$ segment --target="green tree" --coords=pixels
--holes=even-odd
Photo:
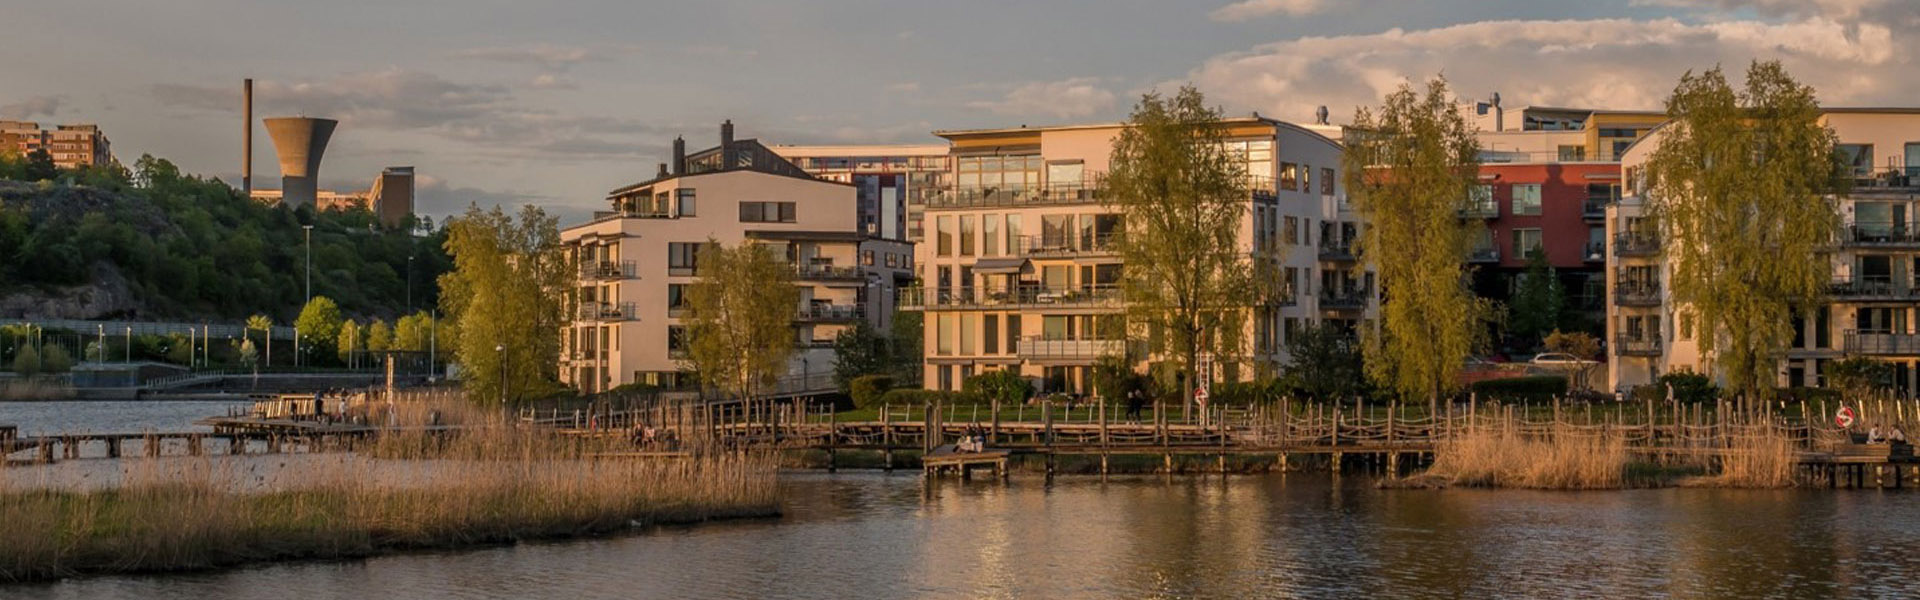
[[[841,330],[835,337],[833,346],[834,352],[834,378],[836,386],[843,391],[848,390],[852,379],[865,375],[889,373],[892,362],[889,340],[864,320],[855,321],[854,326]]]
[[[558,374],[559,332],[566,323],[563,299],[576,274],[560,244],[557,220],[536,206],[526,205],[515,219],[499,207],[486,212],[472,205],[463,216],[447,221],[445,247],[454,267],[439,278],[440,304],[449,324],[446,345],[463,369],[471,399],[497,398],[502,402],[529,397],[549,386]]]
[[[238,353],[239,361],[248,368],[253,370],[257,375],[260,355],[256,346],[251,339],[242,339]]]
[[[23,172],[23,178],[27,181],[42,181],[55,179],[59,175],[57,167],[51,155],[44,149],[36,149],[26,155],[26,162]]]
[[[393,341],[391,349],[396,350],[414,352],[428,352],[433,328],[433,319],[427,312],[422,311],[403,317],[398,320],[394,329]]]
[[[254,314],[246,320],[245,327],[247,332],[260,331],[265,340],[265,355],[263,364],[270,367],[272,354],[272,328],[275,324],[271,318],[263,314]]]
[[[1301,395],[1308,400],[1327,402],[1342,402],[1365,393],[1366,376],[1363,352],[1354,334],[1344,331],[1334,325],[1324,324],[1306,327],[1292,333],[1288,345],[1289,357],[1283,371],[1281,384],[1289,393]]]
[[[1201,92],[1185,86],[1170,99],[1151,92],[1141,98],[1112,149],[1106,192],[1107,206],[1125,216],[1124,230],[1116,236],[1118,253],[1124,263],[1120,282],[1130,323],[1165,343],[1158,350],[1180,360],[1184,398],[1190,403],[1197,378],[1212,376],[1198,371],[1203,353],[1226,365],[1243,354],[1242,338],[1250,306],[1259,305],[1271,287],[1258,285],[1271,261],[1250,259],[1239,247],[1240,223],[1250,204],[1248,173],[1225,145],[1227,135],[1218,110],[1207,106]]]
[[[1590,378],[1600,365],[1597,359],[1601,356],[1601,341],[1591,334],[1583,331],[1565,332],[1555,329],[1543,339],[1543,344],[1547,351],[1568,354],[1579,360],[1577,364],[1567,366],[1565,370],[1576,391],[1583,391],[1592,388]]]
[[[1821,111],[1812,89],[1795,81],[1776,60],[1751,64],[1744,90],[1734,91],[1719,68],[1684,76],[1667,102],[1668,125],[1645,167],[1649,213],[1667,239],[1661,246],[1670,269],[1670,286],[1675,302],[1686,305],[1695,319],[1700,349],[1735,394],[1756,399],[1771,397],[1779,357],[1793,340],[1792,317],[1796,310],[1817,305],[1832,273],[1825,249],[1839,228],[1840,216],[1828,194],[1845,194],[1833,133],[1819,122]]]
[[[324,355],[325,349],[336,348],[343,323],[343,317],[340,310],[333,300],[325,296],[315,296],[301,311],[295,323],[301,343],[307,348],[304,352],[309,361],[314,355]]]
[[[1025,402],[1032,392],[1032,384],[1029,380],[1013,370],[1002,369],[972,376],[962,382],[963,391],[977,396],[980,400],[987,401],[995,400],[1004,405],[1015,405]]]
[[[702,381],[745,399],[753,399],[760,387],[785,372],[796,341],[792,322],[800,301],[800,291],[793,283],[791,267],[763,246],[747,243],[730,249],[710,239],[697,253],[698,277],[688,291],[688,304],[685,317],[690,361]]]
[[[1406,398],[1425,398],[1434,403],[1458,387],[1457,370],[1485,337],[1484,321],[1490,314],[1490,304],[1469,290],[1466,263],[1480,223],[1459,218],[1478,179],[1479,146],[1473,130],[1459,112],[1443,78],[1430,81],[1423,96],[1408,84],[1388,95],[1379,110],[1358,109],[1347,143],[1343,174],[1350,202],[1367,222],[1357,248],[1361,259],[1378,273],[1380,289],[1388,291],[1381,309],[1381,330],[1366,332],[1364,348],[1368,378]]]
[[[924,348],[923,313],[902,311],[895,314],[890,326],[890,337],[891,372],[898,382],[921,382]]]
[[[338,336],[337,353],[339,359],[350,367],[354,366],[356,352],[367,349],[366,335],[363,328],[354,319],[348,319],[343,322]]]
[[[1511,300],[1508,321],[1511,333],[1529,347],[1536,347],[1549,332],[1556,330],[1560,321],[1564,302],[1564,291],[1556,271],[1550,265],[1543,250],[1537,248],[1527,253],[1528,267],[1519,277],[1518,288]]]
[[[368,327],[366,347],[371,352],[382,352],[393,350],[393,344],[394,338],[392,328],[383,320],[376,319]]]
[[[72,359],[64,348],[58,345],[51,345],[43,347],[40,367],[42,372],[51,373],[64,373],[70,370],[72,366]]]
[[[1828,387],[1839,390],[1847,400],[1857,400],[1869,397],[1877,390],[1888,388],[1894,380],[1894,370],[1891,363],[1867,357],[1856,356],[1830,363],[1825,374]]]

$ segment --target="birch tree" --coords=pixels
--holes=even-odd
[[[530,204],[522,209],[517,219],[498,207],[486,212],[471,205],[465,215],[448,221],[446,246],[455,268],[439,277],[441,309],[451,326],[443,330],[450,350],[463,369],[470,398],[504,401],[527,396],[557,378],[560,330],[567,322],[563,298],[576,273],[559,242],[557,219]]]
[[[1242,218],[1250,209],[1249,181],[1244,166],[1225,146],[1227,135],[1218,110],[1207,106],[1201,92],[1186,86],[1170,99],[1151,92],[1141,98],[1112,150],[1105,199],[1108,207],[1124,215],[1125,224],[1115,243],[1124,266],[1120,281],[1130,326],[1158,333],[1160,349],[1179,360],[1183,398],[1192,400],[1196,381],[1211,374],[1198,372],[1202,353],[1224,364],[1242,355],[1249,309],[1271,290],[1257,287],[1259,266],[1238,245]]]
[[[1377,272],[1383,294],[1380,328],[1365,333],[1366,370],[1370,379],[1406,398],[1425,398],[1433,403],[1459,388],[1457,374],[1466,359],[1485,339],[1484,319],[1491,313],[1491,303],[1474,295],[1469,287],[1467,261],[1479,222],[1460,218],[1479,175],[1479,146],[1474,132],[1454,103],[1443,78],[1429,81],[1423,94],[1406,85],[1388,95],[1378,111],[1361,108],[1356,114],[1342,168],[1349,199],[1366,223],[1356,249],[1362,261]]]
[[[1683,76],[1667,103],[1669,120],[1660,143],[1645,164],[1650,213],[1668,239],[1663,245],[1674,302],[1686,305],[1694,316],[1702,352],[1724,378],[1730,392],[1762,399],[1771,396],[1778,356],[1793,340],[1791,318],[1795,311],[1817,306],[1831,273],[1823,247],[1832,241],[1841,219],[1828,194],[1845,192],[1833,133],[1819,123],[1820,109],[1813,90],[1795,81],[1777,61],[1751,63],[1744,89],[1735,91],[1718,68]]]
[[[687,328],[688,359],[704,383],[747,400],[785,371],[795,348],[796,334],[792,324],[800,303],[800,290],[794,285],[792,268],[767,248],[747,242],[730,249],[710,239],[696,254],[696,281],[687,291],[688,306],[683,320]]]

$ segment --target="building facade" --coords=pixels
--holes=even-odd
[[[1124,266],[1112,243],[1128,217],[1104,203],[1105,173],[1120,124],[935,132],[949,141],[953,162],[952,184],[928,200],[924,222],[926,237],[915,255],[919,286],[901,297],[901,308],[924,313],[924,388],[958,390],[966,378],[989,371],[1010,369],[1052,391],[1089,391],[1090,370],[1099,357],[1125,354],[1145,361],[1153,357],[1127,344],[1118,321],[1126,308],[1118,286]],[[1337,175],[1341,151],[1338,143],[1298,125],[1258,117],[1226,119],[1229,150],[1242,160],[1251,182],[1238,239],[1243,252],[1278,256],[1283,289],[1273,305],[1250,307],[1248,364],[1218,364],[1215,379],[1249,380],[1263,370],[1270,373],[1287,358],[1284,348],[1290,333],[1328,321],[1353,330],[1375,317],[1378,303],[1373,275],[1360,266],[1351,248],[1359,233],[1358,218],[1347,208]]]
[[[1920,109],[1893,108],[1825,109],[1821,122],[1837,135],[1839,152],[1851,162],[1853,186],[1847,197],[1832,199],[1843,224],[1828,256],[1832,276],[1825,302],[1794,322],[1796,337],[1779,363],[1778,386],[1822,386],[1827,365],[1836,360],[1860,355],[1890,362],[1894,368],[1894,388],[1903,397],[1920,389],[1920,333],[1914,322],[1920,315],[1920,233],[1920,144]],[[1638,175],[1662,137],[1659,129],[1627,150],[1622,164],[1629,185],[1621,202],[1607,210],[1608,256],[1610,383],[1618,390],[1649,384],[1665,373],[1677,371],[1712,373],[1711,357],[1703,355],[1685,306],[1673,300],[1668,282],[1672,266],[1662,257],[1662,233],[1646,216],[1646,190]]]
[[[0,121],[0,152],[9,152],[24,156],[42,150],[47,151],[56,166],[63,169],[72,169],[86,166],[114,163],[110,142],[96,124],[72,124],[58,125],[52,130],[41,129],[39,123],[22,121]]]
[[[858,196],[861,229],[869,236],[917,243],[923,240],[923,217],[927,199],[944,188],[952,170],[947,146],[943,144],[915,145],[798,146],[778,145],[772,147],[772,151],[818,178],[855,185]]]
[[[710,240],[731,246],[749,242],[770,247],[792,263],[802,299],[795,308],[794,329],[800,350],[790,362],[789,376],[818,376],[832,371],[831,342],[840,332],[863,320],[880,327],[889,326],[897,290],[911,282],[911,246],[905,242],[872,237],[861,229],[855,186],[818,179],[788,162],[754,140],[734,140],[730,122],[722,127],[722,144],[711,149],[688,154],[683,140],[675,140],[673,163],[661,165],[657,177],[614,190],[607,196],[611,209],[562,232],[562,242],[582,270],[569,299],[573,320],[562,334],[562,380],[588,394],[631,383],[671,387],[686,384],[686,329],[681,320],[688,290],[699,275],[698,248]]]

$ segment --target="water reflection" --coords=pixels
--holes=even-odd
[[[934,598],[1443,597],[1887,597],[1920,595],[1920,505],[1904,492],[1675,490],[1577,493],[1510,491],[1380,491],[1358,477],[1335,484],[1315,474],[1261,477],[1061,479],[1051,486],[1034,477],[1008,483],[939,481],[929,485],[904,474],[798,474],[785,479],[789,510],[782,520],[671,528],[626,537],[387,557],[354,562],[285,564],[190,576],[94,578],[24,589],[24,596],[77,598],[408,597]]]

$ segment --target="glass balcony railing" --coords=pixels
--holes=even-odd
[[[1029,306],[1118,306],[1123,297],[1117,285],[1097,285],[1074,287],[1051,287],[1036,283],[1007,286],[934,288],[918,286],[900,289],[897,306],[903,309],[974,308]]]

